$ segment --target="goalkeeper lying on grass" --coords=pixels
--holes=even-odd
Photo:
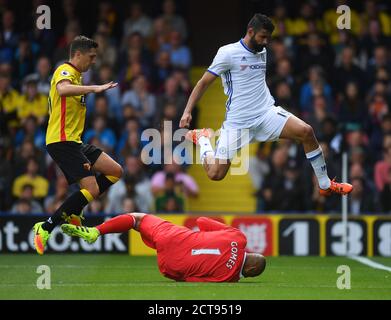
[[[71,236],[78,236],[90,243],[96,242],[99,236],[109,233],[121,233],[133,229],[139,231],[144,242],[148,246],[157,250],[157,259],[160,272],[166,277],[177,281],[198,282],[237,282],[242,277],[254,277],[259,275],[265,270],[266,260],[261,254],[244,252],[247,242],[246,236],[239,230],[216,221],[205,217],[197,218],[197,225],[201,231],[194,231],[182,226],[175,225],[154,215],[139,213],[132,213],[117,216],[96,227],[84,227],[67,224],[61,226],[63,232]]]

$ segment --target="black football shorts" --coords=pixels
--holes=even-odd
[[[92,145],[74,142],[72,141],[65,141],[63,142],[51,143],[46,146],[48,152],[52,158],[60,168],[64,174],[69,184],[72,184],[77,182],[84,177],[93,176],[94,174],[92,167],[101,154],[102,150]]]

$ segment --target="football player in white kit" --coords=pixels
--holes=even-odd
[[[282,138],[293,139],[302,143],[307,158],[311,163],[319,183],[319,192],[325,196],[335,193],[344,195],[352,192],[352,185],[347,183],[340,183],[329,179],[322,150],[314,134],[312,127],[280,106],[275,106],[275,102],[266,83],[266,62],[267,54],[266,47],[270,41],[274,26],[272,22],[267,16],[260,14],[255,14],[248,24],[246,36],[239,41],[220,47],[212,63],[194,88],[190,96],[180,122],[180,128],[189,127],[192,118],[191,112],[206,90],[217,77],[221,76],[225,93],[228,97],[226,104],[226,117],[220,130],[220,136],[214,152],[210,142],[211,129],[197,129],[187,132],[186,138],[200,145],[201,160],[209,178],[213,180],[221,180],[226,176],[235,153],[245,145],[253,141],[272,141]]]

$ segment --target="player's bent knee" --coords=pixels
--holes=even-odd
[[[95,200],[96,199],[98,198],[100,194],[98,185],[95,187],[89,188],[87,189]]]
[[[297,137],[302,141],[309,141],[313,139],[315,135],[314,136],[314,131],[310,125],[304,122],[301,124],[297,132]]]
[[[120,178],[123,176],[124,172],[123,168],[120,166],[119,166],[118,170],[117,174],[118,173],[117,177]]]
[[[310,140],[314,138],[314,133],[313,129],[310,125],[306,124],[304,124],[301,129],[301,135],[303,140],[306,141]]]
[[[113,176],[118,177],[116,178],[121,178],[123,176],[124,172],[123,168],[118,164],[117,163],[113,171]]]
[[[147,214],[135,212],[133,213],[128,213],[128,215],[133,217],[135,219],[135,223],[134,228],[135,230],[139,230],[139,228],[142,218]]]
[[[136,219],[140,219],[146,215],[145,213],[134,212],[132,213],[127,213],[127,214],[132,216],[136,218]]]

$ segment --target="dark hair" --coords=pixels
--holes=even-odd
[[[262,29],[264,29],[270,32],[271,34],[274,30],[274,26],[270,18],[265,15],[258,13],[252,17],[247,26],[247,29],[252,28],[253,28],[256,33]]]
[[[91,49],[94,48],[98,48],[98,43],[92,39],[89,38],[81,35],[74,38],[70,45],[70,56],[71,58],[75,55],[76,51],[81,51],[79,52],[85,53]]]
[[[171,172],[167,172],[165,176],[165,180],[173,180],[175,183],[175,174]]]
[[[34,185],[30,183],[27,183],[23,185],[22,188],[23,191],[27,189],[35,190],[34,189]]]

